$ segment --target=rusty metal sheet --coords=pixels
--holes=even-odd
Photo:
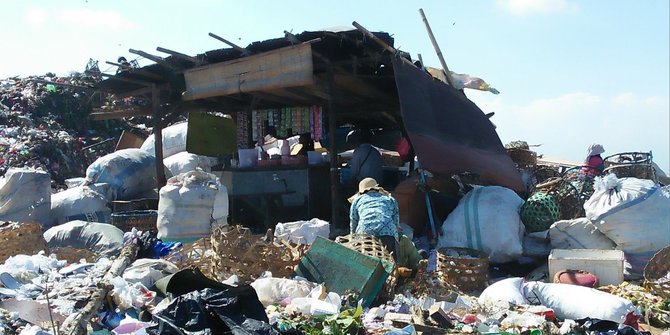
[[[524,192],[523,183],[513,162],[506,152],[495,130],[494,126],[483,112],[461,92],[437,80],[417,67],[404,63],[394,56],[393,65],[403,121],[406,129],[421,165],[429,171],[438,175],[449,176],[459,173],[468,172],[477,174],[484,183],[503,186],[519,192]]]
[[[188,70],[184,72],[184,76],[186,84],[186,91],[183,96],[185,101],[211,97],[276,89],[289,87],[306,86],[314,83],[311,45],[307,43],[275,50],[226,62],[209,65]]]

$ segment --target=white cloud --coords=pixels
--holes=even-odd
[[[60,19],[66,22],[88,27],[96,27],[114,30],[131,30],[137,28],[136,24],[123,18],[117,11],[109,10],[70,9],[60,10]]]
[[[557,13],[569,13],[579,11],[579,6],[576,4],[568,2],[568,0],[498,0],[499,5],[500,5],[514,15],[526,15],[540,13],[540,14]]]
[[[652,151],[656,162],[666,171],[670,171],[670,96],[644,96],[629,92],[624,92],[610,96],[595,95],[587,92],[578,92],[524,102],[516,105],[511,103],[502,95],[473,94],[468,90],[467,95],[485,112],[496,112],[492,120],[498,126],[497,131],[504,144],[514,140],[523,140],[531,144],[543,144],[537,151],[546,155],[580,162],[589,143],[598,142],[605,146],[606,155],[630,151]]]
[[[36,7],[32,7],[28,9],[27,9],[24,16],[25,20],[29,23],[33,25],[40,25],[44,24],[48,16],[47,12],[43,9]]]

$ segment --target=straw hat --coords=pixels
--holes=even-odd
[[[360,181],[358,188],[358,192],[351,196],[348,200],[351,204],[359,195],[361,195],[368,191],[373,190],[377,191],[384,194],[390,194],[379,185],[378,185],[377,181],[373,178],[367,177]]]

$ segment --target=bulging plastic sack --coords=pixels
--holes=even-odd
[[[211,157],[198,155],[183,151],[164,159],[164,164],[173,176],[199,168],[206,172],[210,172],[212,166],[216,159]]]
[[[631,272],[641,274],[647,262],[658,250],[670,244],[670,190],[670,186],[661,187],[648,180],[633,178],[618,178],[614,175],[608,175],[604,177],[596,179],[595,192],[584,205],[586,215],[600,231],[616,243],[618,249],[624,251],[626,258],[632,267]]]
[[[186,151],[186,143],[188,127],[188,122],[182,122],[162,129],[162,143],[163,157],[164,159],[181,152]],[[145,141],[140,148],[155,157],[155,134],[151,134]]]
[[[489,186],[485,187],[476,187],[462,198],[457,206],[449,215],[442,226],[442,234],[439,239],[438,247],[463,247],[487,252],[492,263],[503,263],[513,261],[520,257],[523,251],[522,240],[524,228],[519,216],[519,209],[524,201],[512,190],[498,186]]]
[[[155,157],[140,149],[124,149],[109,154],[99,158],[87,168],[86,179],[86,184],[99,183],[108,183],[115,193],[116,198],[111,200],[132,200],[136,197],[153,189],[155,185],[156,176],[155,161]]]
[[[47,243],[50,248],[61,247],[70,247],[80,249],[90,250],[96,253],[114,257],[121,249],[123,245],[123,237],[124,233],[118,228],[110,224],[90,222],[76,220],[57,226],[53,227],[45,231],[43,235]]]
[[[96,186],[80,186],[68,189],[55,194],[51,195],[51,216],[55,225],[59,225],[74,220],[81,220],[91,222],[110,222],[111,216],[111,210],[107,205],[109,201],[106,196],[98,192]]]
[[[281,223],[277,223],[274,233],[275,236],[296,244],[312,244],[317,237],[321,237],[328,238],[330,233],[330,226],[329,222],[315,218],[314,218],[308,221],[300,221]]]
[[[478,302],[483,305],[496,305],[500,303],[508,303],[516,305],[521,305],[528,304],[528,302],[524,296],[524,291],[523,289],[525,282],[524,278],[508,278],[499,281],[487,287],[480,295],[478,299]]]
[[[529,282],[524,285],[525,296],[533,304],[545,306],[554,310],[556,317],[563,319],[571,319],[576,320],[590,317],[590,318],[613,321],[619,323],[626,321],[629,314],[638,315],[640,314],[636,307],[629,300],[595,289],[575,285],[554,283]]]
[[[167,241],[175,241],[188,242],[210,235],[212,225],[226,222],[228,214],[228,198],[226,186],[222,185],[216,176],[198,169],[170,178],[165,186],[160,189],[159,196],[158,216],[157,220],[158,238]]]
[[[613,241],[604,234],[587,218],[577,218],[579,219],[557,221],[549,228],[549,236],[552,248],[557,249],[591,249],[608,250],[615,249],[616,245]]]
[[[33,222],[48,226],[50,222],[51,184],[50,176],[47,172],[33,169],[23,168],[10,168],[0,180],[0,221]]]

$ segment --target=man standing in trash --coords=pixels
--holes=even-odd
[[[389,252],[391,252],[396,262],[398,261],[398,240],[399,214],[397,201],[372,178],[365,178],[359,182],[358,192],[348,199],[351,203],[350,216],[350,232],[353,234],[367,234],[375,237],[379,239]]]

